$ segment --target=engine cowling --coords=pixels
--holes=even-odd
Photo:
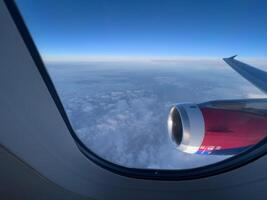
[[[236,100],[214,101],[198,104],[189,103],[176,105],[171,108],[168,118],[168,133],[178,149],[184,152],[194,154],[205,154],[228,155],[234,155],[243,151],[257,143],[267,136],[267,100],[263,99],[253,99],[249,100]]]

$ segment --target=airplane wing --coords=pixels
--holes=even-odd
[[[235,59],[236,55],[228,58],[223,58],[224,61],[232,68],[242,76],[258,88],[265,93],[267,93],[267,72],[264,71],[256,68],[247,64],[242,62]]]

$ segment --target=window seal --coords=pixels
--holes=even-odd
[[[72,136],[81,152],[90,160],[101,167],[116,174],[132,178],[142,179],[163,180],[172,180],[176,181],[181,180],[190,180],[204,178],[217,175],[223,173],[239,168],[249,163],[250,163],[263,156],[267,153],[267,137],[263,140],[247,150],[239,154],[222,161],[217,162],[209,165],[190,169],[179,169],[175,170],[161,169],[147,169],[129,168],[111,162],[102,158],[89,149],[78,137],[72,127],[58,94],[46,68],[25,23],[14,0],[3,0],[25,44],[41,76],[63,119],[71,135]]]

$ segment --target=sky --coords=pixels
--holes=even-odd
[[[60,58],[73,57],[135,57],[224,57],[238,54],[244,57],[251,57],[262,58],[267,56],[267,14],[266,9],[267,1],[262,0],[232,0],[218,1],[204,0],[200,1],[184,0],[116,0],[79,0],[75,1],[47,0],[16,0],[17,4],[21,12],[39,50],[43,57],[56,57]]]
[[[106,159],[115,163],[129,167],[163,169],[179,169],[192,168],[209,164],[228,158],[227,156],[208,156],[186,154],[177,150],[171,142],[167,132],[167,117],[171,106],[178,102],[202,102],[221,99],[235,99],[265,97],[261,92],[226,65],[220,58],[239,54],[243,62],[250,57],[250,65],[267,68],[267,22],[266,1],[250,0],[213,1],[203,0],[172,0],[78,0],[74,1],[66,0],[17,0],[18,6],[41,55],[53,80],[74,129],[81,141],[97,154]],[[87,63],[66,63],[61,61],[92,61]],[[60,61],[56,63],[46,61]]]

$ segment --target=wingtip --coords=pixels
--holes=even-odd
[[[223,60],[228,59],[233,59],[238,56],[236,55],[226,58],[223,58]]]

